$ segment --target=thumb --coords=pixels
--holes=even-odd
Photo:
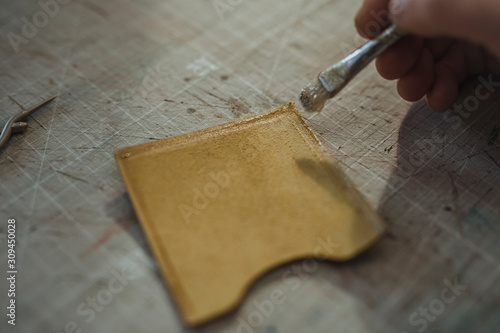
[[[452,37],[462,39],[485,46],[500,58],[500,1],[496,0],[391,0],[389,3],[389,9],[392,15],[393,22],[402,29],[414,34],[426,37]]]

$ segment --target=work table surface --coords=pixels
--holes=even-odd
[[[4,312],[0,324],[0,332],[114,332],[386,332],[500,332],[500,92],[488,74],[472,78],[462,88],[455,112],[433,113],[424,102],[406,103],[397,96],[394,82],[382,80],[371,65],[319,114],[302,113],[325,147],[388,225],[388,234],[365,254],[348,263],[321,262],[311,266],[299,261],[271,271],[253,284],[240,307],[230,314],[198,328],[185,327],[169,291],[163,281],[120,177],[112,151],[120,148],[180,134],[260,113],[297,99],[298,92],[316,74],[363,43],[354,30],[353,17],[361,1],[342,0],[240,1],[170,1],[148,0],[75,1],[46,7],[24,0],[1,5],[0,121],[57,93],[58,98],[29,118],[27,132],[12,137],[7,147],[0,152],[0,267],[7,272],[7,219],[16,219],[16,327],[9,326]],[[283,301],[266,310],[260,307],[277,287],[285,293]],[[1,278],[0,289],[3,312],[6,305],[7,279]]]

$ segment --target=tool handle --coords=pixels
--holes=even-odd
[[[343,60],[346,61],[346,65],[351,68],[354,75],[369,64],[372,60],[397,41],[405,34],[392,23],[388,28],[383,31],[379,36],[374,39],[367,42]]]
[[[338,63],[332,66],[320,74],[319,78],[325,89],[329,91],[333,95],[339,91],[356,75],[372,61],[376,57],[406,34],[393,24],[391,24],[376,38],[367,42]]]

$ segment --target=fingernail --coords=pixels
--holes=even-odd
[[[396,15],[396,16],[401,14],[407,6],[409,0],[391,0],[389,3],[389,11],[390,11],[392,15]]]

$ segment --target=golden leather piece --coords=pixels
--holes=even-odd
[[[291,102],[268,112],[206,129],[118,150],[115,156],[132,202],[165,278],[187,323],[193,325],[201,324],[233,309],[241,300],[250,284],[266,271],[288,262],[302,258],[313,257],[342,261],[352,258],[375,242],[384,231],[384,224],[369,206],[321,145]]]

